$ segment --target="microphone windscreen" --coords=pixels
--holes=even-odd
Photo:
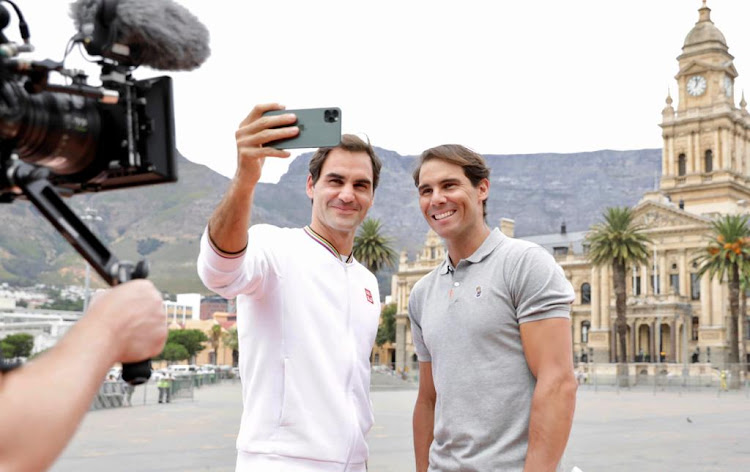
[[[107,26],[114,31],[113,42],[126,45],[130,48],[130,58],[135,65],[144,65],[161,70],[192,70],[201,65],[210,55],[208,30],[196,17],[185,8],[171,0],[118,0],[116,4],[113,17]],[[78,0],[71,5],[71,15],[79,31],[84,32],[95,22],[98,9],[102,7],[103,0]]]

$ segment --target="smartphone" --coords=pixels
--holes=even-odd
[[[297,121],[292,126],[299,126],[299,134],[292,138],[268,142],[263,146],[281,149],[316,148],[337,146],[341,140],[341,109],[334,107],[324,108],[285,110],[275,110],[264,113],[264,115],[277,115],[291,113],[296,115]]]

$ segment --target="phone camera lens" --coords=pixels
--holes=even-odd
[[[329,123],[333,123],[338,121],[339,117],[339,111],[335,109],[329,109],[324,111],[324,118],[325,122]]]

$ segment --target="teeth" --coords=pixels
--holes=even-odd
[[[432,217],[437,220],[441,220],[450,216],[455,213],[455,210],[453,210],[441,214],[435,215]]]

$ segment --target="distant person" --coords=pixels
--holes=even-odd
[[[305,190],[312,203],[310,224],[303,228],[281,228],[265,224],[250,226],[252,205],[266,157],[286,158],[291,154],[265,145],[271,141],[298,135],[295,115],[263,116],[266,111],[284,109],[277,104],[257,105],[236,130],[238,169],[222,201],[212,215],[202,239],[197,271],[207,287],[225,298],[237,298],[239,349],[244,408],[237,443],[237,471],[365,471],[368,449],[365,437],[373,422],[369,393],[371,352],[377,331],[380,309],[378,286],[375,276],[352,257],[354,235],[372,204],[382,165],[369,144],[352,135],[344,135],[339,146],[318,149],[311,158]]]
[[[172,384],[171,379],[171,374],[168,372],[161,377],[157,383],[157,387],[159,392],[158,403],[170,403],[171,388]]]
[[[0,430],[0,471],[45,471],[63,450],[95,397],[109,368],[117,362],[132,363],[153,357],[161,352],[167,336],[166,320],[161,295],[148,280],[134,280],[94,296],[86,313],[56,346],[23,366],[0,374],[0,416],[2,423]]]
[[[573,367],[570,308],[575,293],[560,267],[546,250],[532,243],[507,237],[498,229],[490,230],[486,223],[486,202],[490,192],[489,170],[482,156],[460,145],[445,145],[423,151],[414,174],[421,211],[429,226],[446,241],[447,256],[443,263],[415,284],[408,300],[414,345],[420,362],[419,390],[413,418],[415,456],[418,471],[452,472],[467,471],[539,472],[556,470],[566,446],[573,418],[577,385]]]

